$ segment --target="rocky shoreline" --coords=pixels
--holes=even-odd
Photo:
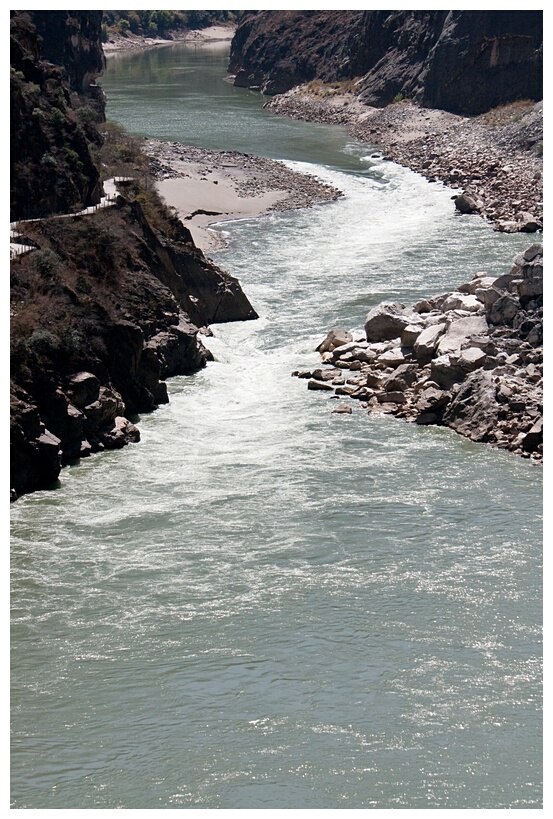
[[[356,399],[369,414],[388,413],[420,425],[443,425],[474,441],[486,443],[538,462],[543,458],[543,248],[538,242],[517,256],[511,271],[495,279],[478,272],[471,282],[462,283],[455,291],[421,300],[410,309],[399,303],[381,303],[370,311],[366,317],[364,338],[354,339],[348,331],[333,329],[318,347],[323,365],[312,371],[296,371],[291,375],[308,379],[308,390],[332,392],[332,398]],[[332,410],[339,415],[352,413],[352,404],[342,402]]]
[[[140,432],[132,422],[138,414],[151,411],[168,401],[166,378],[191,373],[205,366],[211,355],[201,342],[209,324],[258,318],[237,280],[216,266],[194,244],[188,230],[153,202],[145,210],[138,201],[118,195],[115,207],[68,219],[41,219],[25,225],[36,251],[16,256],[11,263],[11,481],[11,498],[55,484],[63,465],[106,449],[114,449],[139,440]]]
[[[434,109],[421,108],[407,101],[400,101],[382,108],[375,108],[365,105],[352,93],[340,93],[339,83],[334,88],[320,83],[309,86],[299,86],[284,94],[273,97],[265,106],[275,113],[307,121],[345,125],[353,136],[383,151],[386,157],[421,174],[431,181],[440,181],[456,190],[455,205],[461,213],[477,213],[493,223],[495,229],[507,232],[533,232],[541,230],[543,225],[543,163],[542,159],[543,119],[542,103],[522,101],[509,104],[475,117],[465,117]]]

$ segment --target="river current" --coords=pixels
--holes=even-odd
[[[283,120],[262,109],[262,97],[224,82],[227,52],[220,47],[179,46],[110,59],[104,79],[110,117],[140,135],[271,156],[333,183],[346,193],[340,201],[311,209],[221,225],[230,245],[213,258],[239,279],[261,319],[215,327],[208,342],[216,360],[198,374],[169,380],[170,404],[140,419],[141,444],[93,456],[63,470],[59,488],[26,496],[12,507],[12,808],[540,808],[541,796],[541,469],[511,454],[471,443],[447,429],[415,426],[390,417],[369,417],[357,404],[351,417],[330,414],[335,402],[289,374],[319,362],[314,348],[332,326],[361,330],[366,311],[383,299],[414,300],[453,288],[480,270],[501,275],[529,238],[498,234],[476,217],[458,217],[451,204],[451,191],[381,159],[337,128]]]

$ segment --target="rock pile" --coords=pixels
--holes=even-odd
[[[495,279],[482,272],[453,292],[422,300],[409,309],[399,303],[383,302],[368,312],[365,323],[365,339],[355,339],[344,330],[332,330],[317,349],[321,354],[322,366],[312,371],[294,371],[293,376],[308,379],[308,389],[332,392],[334,396],[358,399],[369,413],[388,413],[421,425],[436,424],[448,426],[468,438],[512,451],[524,457],[541,461],[543,452],[543,253],[542,244],[534,244],[515,258],[512,271]]]

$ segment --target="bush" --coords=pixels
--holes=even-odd
[[[34,251],[31,257],[33,266],[40,275],[46,277],[50,277],[55,268],[60,266],[62,262],[59,256],[55,252],[48,248],[47,249]]]
[[[62,345],[60,339],[55,335],[49,331],[44,329],[40,329],[34,331],[27,343],[27,347],[31,353],[42,356],[46,356],[50,357],[56,354],[60,349]]]
[[[50,117],[50,121],[52,125],[58,129],[60,129],[64,127],[66,123],[66,117],[64,113],[59,108],[54,106],[51,111]]]

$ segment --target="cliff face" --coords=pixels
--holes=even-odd
[[[38,217],[80,208],[98,202],[101,194],[98,169],[93,156],[101,141],[94,124],[104,118],[104,104],[100,89],[90,84],[103,68],[104,60],[100,42],[101,12],[84,12],[31,11],[27,12],[11,12],[10,37],[11,68],[10,89],[11,117],[11,220]]]
[[[386,105],[398,97],[410,98],[423,105],[462,114],[478,114],[498,105],[522,98],[542,99],[542,54],[543,24],[541,11],[381,11],[285,12],[263,11],[246,15],[237,30],[232,46],[229,70],[236,74],[235,85],[259,88],[269,94],[281,93],[296,85],[316,78],[329,82],[358,78],[356,89],[365,103],[375,106]]]
[[[249,319],[258,317],[235,279],[215,266],[194,245],[187,229],[169,216],[165,224],[155,226],[138,202],[119,197],[117,206],[75,219],[52,218],[26,224],[27,240],[38,248],[11,261],[12,390],[11,395],[11,485],[16,495],[50,485],[58,476],[63,463],[102,449],[118,447],[139,438],[138,430],[129,422],[129,416],[151,410],[168,401],[165,377],[193,372],[204,366],[209,355],[198,339],[198,328],[210,323]]]
[[[19,219],[18,232],[23,251],[11,261],[11,496],[50,486],[58,477],[62,464],[103,449],[120,447],[140,437],[130,419],[137,413],[150,411],[168,400],[165,378],[193,372],[204,366],[210,355],[198,338],[199,329],[210,323],[250,319],[258,317],[235,279],[218,268],[195,247],[190,232],[162,206],[143,170],[139,180],[128,180],[115,204],[84,216],[55,216],[98,201],[101,192],[99,164],[121,162],[113,135],[104,145],[95,125],[103,118],[103,98],[91,82],[103,67],[100,39],[101,12],[13,12],[11,21],[12,181],[12,219]],[[147,160],[125,135],[120,146],[131,157],[118,173],[126,177]]]
[[[349,59],[348,43],[353,40],[360,29],[363,13],[352,11],[263,11],[246,13],[235,33],[231,46],[229,71],[236,74],[235,85],[242,87],[256,87],[268,94],[282,93],[299,84],[318,78],[327,81],[346,78],[354,76],[347,64]]]

